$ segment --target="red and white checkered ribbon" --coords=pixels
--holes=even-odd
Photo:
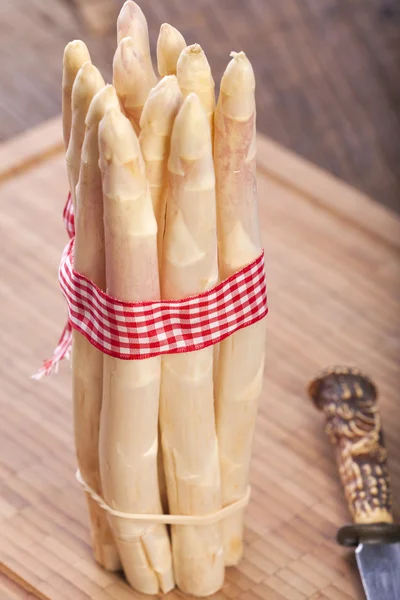
[[[74,221],[72,202],[69,196],[64,212],[64,220],[71,239],[64,251],[59,270],[59,281],[68,305],[69,320],[52,358],[44,364],[37,377],[50,374],[61,360],[69,353],[71,348],[72,327],[84,335],[90,343],[106,354],[121,359],[143,359],[165,354],[195,351],[217,343],[241,328],[249,326],[266,316],[268,312],[264,260],[264,253],[251,263],[207,292],[180,300],[165,300],[133,303],[123,302],[108,295],[89,280],[73,269]]]
[[[69,193],[68,196],[67,201],[64,208],[63,214],[63,218],[64,222],[68,235],[72,239],[75,235],[75,226],[74,211],[71,193]]]

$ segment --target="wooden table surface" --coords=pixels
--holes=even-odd
[[[245,50],[253,63],[257,78],[258,128],[263,133],[360,189],[380,202],[400,212],[400,81],[399,72],[400,50],[400,6],[397,0],[197,0],[139,0],[148,19],[153,52],[160,24],[166,20],[181,29],[188,43],[199,42],[205,49],[218,82],[233,50]],[[108,79],[115,45],[114,28],[98,37],[85,28],[76,4],[88,4],[81,0],[1,0],[0,8],[0,140],[4,140],[59,113],[62,52],[67,41],[79,37],[87,41],[95,63]],[[124,0],[109,0],[108,7],[114,6],[116,12]]]
[[[26,581],[23,581],[21,586],[18,582],[18,578],[12,579],[8,576],[1,572],[0,573],[0,600],[34,600],[40,597],[34,589],[29,590]]]
[[[225,587],[212,600],[361,600],[363,595],[352,555],[335,543],[336,529],[350,519],[338,480],[332,450],[324,434],[322,417],[306,398],[305,385],[319,368],[338,363],[358,365],[376,381],[381,391],[381,408],[389,452],[397,519],[400,495],[399,346],[400,322],[400,219],[366,197],[260,135],[258,169],[261,225],[266,254],[270,306],[265,383],[259,411],[251,470],[252,498],[246,514],[245,556],[239,567],[228,569]],[[70,367],[64,363],[59,374],[39,383],[29,377],[51,352],[64,324],[66,309],[56,280],[59,258],[66,239],[61,217],[67,186],[62,148],[60,120],[56,119],[0,147],[0,240],[1,303],[0,322],[0,569],[29,591],[18,597],[18,587],[0,579],[0,598],[30,598],[29,594],[53,600],[130,600],[147,598],[131,591],[119,576],[103,572],[92,560],[85,501],[75,478],[71,409]],[[184,597],[176,591],[166,597],[170,600]]]

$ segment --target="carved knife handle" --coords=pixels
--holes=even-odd
[[[310,383],[308,392],[316,407],[324,412],[327,420],[326,430],[335,448],[337,464],[348,504],[354,523],[341,529],[338,534],[338,542],[349,547],[361,543],[384,543],[400,541],[400,526],[393,525],[392,500],[387,461],[387,455],[377,402],[377,390],[373,382],[356,368],[336,367],[325,370]]]

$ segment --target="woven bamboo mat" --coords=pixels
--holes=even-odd
[[[1,572],[0,573],[0,600],[35,600],[39,597],[37,593],[33,587],[29,592],[26,581],[23,582],[24,587],[20,585],[17,581],[12,579]]]
[[[400,323],[400,220],[364,196],[279,147],[266,138],[259,137],[259,191],[262,232],[266,250],[270,305],[265,386],[260,405],[251,471],[252,499],[247,511],[244,560],[237,568],[228,569],[225,587],[212,600],[355,600],[363,598],[353,557],[334,542],[336,530],[349,519],[339,484],[331,448],[324,434],[322,416],[314,410],[305,393],[305,385],[318,369],[334,363],[357,364],[375,379],[381,389],[381,408],[387,440],[395,499],[400,499],[400,462],[398,405],[400,380],[398,362]],[[55,277],[65,237],[61,215],[67,187],[62,151],[60,124],[58,118],[0,148],[0,236],[1,242],[0,383],[0,569],[39,597],[54,600],[125,600],[145,598],[131,591],[119,576],[102,572],[91,559],[84,497],[74,478],[75,465],[72,432],[69,365],[64,364],[59,374],[39,384],[28,378],[51,351],[61,331],[67,313]],[[184,598],[179,592],[172,592],[167,600]]]

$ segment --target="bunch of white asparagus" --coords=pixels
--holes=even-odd
[[[82,41],[73,41],[65,48],[63,76],[63,126],[69,182],[75,210],[76,235],[73,267],[108,293],[124,301],[178,299],[206,291],[259,256],[261,249],[257,211],[255,163],[255,83],[252,67],[244,53],[235,53],[222,78],[219,99],[215,107],[214,82],[208,60],[198,43],[188,47],[181,33],[167,23],[161,26],[157,47],[159,81],[152,67],[146,18],[135,2],[127,0],[117,20],[118,44],[113,63],[113,85],[106,85]],[[188,515],[208,515],[240,499],[246,494],[255,416],[263,379],[265,319],[228,337],[221,345],[193,352],[139,360],[124,361],[104,355],[76,331],[73,336],[73,389],[75,436],[78,465],[84,481],[111,507],[125,513]],[[107,514],[88,494],[93,549],[98,562],[110,571],[122,568],[131,586],[142,593],[168,592],[177,584],[184,592],[200,596],[210,595],[222,587],[225,565],[235,565],[241,558],[243,546],[243,510],[213,525],[171,525],[135,521]]]

